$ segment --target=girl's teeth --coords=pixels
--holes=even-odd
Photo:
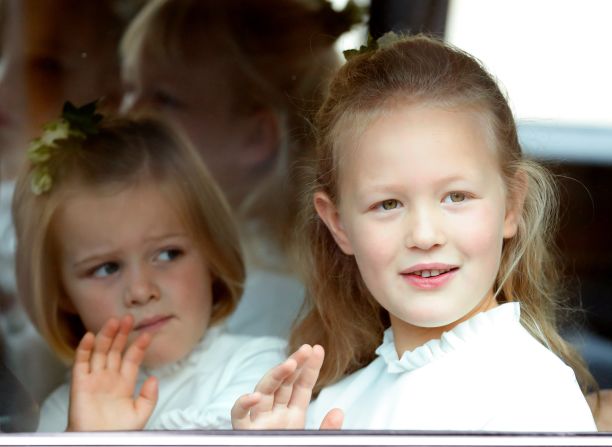
[[[433,269],[435,270],[426,270],[414,272],[414,274],[418,275],[424,278],[433,277],[437,276],[444,273],[448,272],[450,270],[439,270]]]

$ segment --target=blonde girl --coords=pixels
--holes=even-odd
[[[359,10],[351,3],[342,11],[335,11],[326,0],[227,0],[220,2],[193,0],[153,0],[147,4],[126,31],[121,43],[122,75],[125,91],[122,110],[155,110],[182,128],[203,158],[229,200],[238,218],[240,232],[246,248],[248,273],[244,299],[230,322],[233,331],[255,335],[270,334],[286,336],[302,301],[303,289],[296,277],[291,261],[293,236],[299,208],[299,184],[294,166],[312,154],[314,146],[310,130],[310,121],[321,101],[329,76],[341,63],[334,44],[339,36],[360,20]]]
[[[74,364],[71,383],[61,384],[42,405],[39,431],[80,430],[218,428],[229,426],[229,408],[242,389],[253,388],[262,366],[280,356],[280,342],[268,339],[268,343],[226,334],[222,323],[234,310],[241,295],[245,273],[238,236],[225,200],[204,165],[186,140],[162,122],[148,118],[100,118],[93,103],[78,109],[68,104],[59,120],[46,126],[42,136],[31,144],[28,163],[18,178],[13,206],[17,238],[16,258],[18,291],[35,326],[58,356]]]
[[[311,192],[304,214],[309,311],[292,332],[291,347],[298,352],[266,376],[254,393],[237,400],[233,412],[235,428],[304,426],[305,409],[318,374],[317,399],[309,408],[307,426],[340,426],[344,413],[344,428],[379,429],[565,431],[595,430],[594,421],[579,384],[588,384],[589,376],[579,358],[557,333],[559,269],[550,250],[555,222],[555,191],[550,175],[539,165],[523,157],[512,112],[494,80],[472,56],[432,38],[385,36],[373,47],[352,57],[333,79],[328,97],[317,115],[315,124],[318,140]]]

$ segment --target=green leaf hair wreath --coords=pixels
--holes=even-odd
[[[72,143],[76,142],[78,146],[90,135],[98,133],[98,126],[103,116],[96,112],[97,100],[77,108],[69,101],[64,104],[60,118],[44,125],[42,135],[32,141],[27,151],[27,157],[34,167],[31,176],[31,190],[36,196],[49,191],[53,184],[52,174],[48,163],[55,151],[64,149],[68,141]]]

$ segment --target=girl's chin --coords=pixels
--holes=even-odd
[[[457,324],[463,315],[457,312],[441,312],[439,308],[428,306],[424,306],[422,307],[413,309],[405,315],[405,318],[397,318],[396,324],[412,326],[425,329],[436,330],[448,330],[450,326]]]

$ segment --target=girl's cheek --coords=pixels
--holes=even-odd
[[[349,224],[344,226],[348,236],[356,250],[360,247],[364,250],[369,251],[377,247],[381,249],[387,246],[390,240],[391,228],[387,225],[381,225],[381,223],[372,219],[364,218],[360,218],[348,223]]]
[[[501,246],[503,238],[503,216],[499,216],[497,210],[493,210],[488,207],[483,207],[476,210],[464,219],[460,224],[463,234],[461,240],[470,246],[470,251],[477,253],[482,252],[490,252],[492,247]]]

